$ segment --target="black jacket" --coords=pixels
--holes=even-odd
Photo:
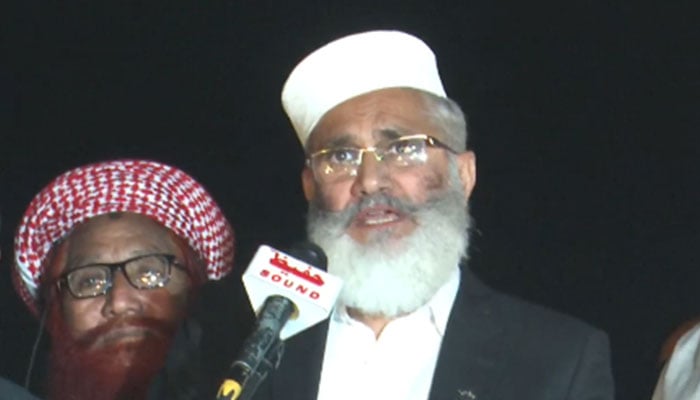
[[[475,399],[502,400],[609,400],[614,398],[614,386],[611,372],[608,340],[605,334],[575,319],[500,293],[484,285],[474,274],[467,270],[463,273],[459,291],[449,319],[433,379],[429,400]],[[295,336],[288,341],[280,367],[268,377],[256,393],[255,400],[316,400],[328,322]],[[348,390],[357,390],[356,398],[363,398],[362,387],[348,384]]]

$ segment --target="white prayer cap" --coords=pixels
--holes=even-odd
[[[373,91],[386,88],[403,87],[423,90],[441,97],[447,97],[440,79],[435,56],[432,51],[423,41],[412,35],[398,31],[370,31],[340,38],[320,48],[309,55],[298,64],[287,79],[282,91],[282,104],[301,142],[305,146],[310,133],[325,113],[346,100]]]

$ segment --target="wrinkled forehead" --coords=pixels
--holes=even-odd
[[[162,238],[169,237],[172,233],[170,230],[154,219],[144,215],[128,212],[115,212],[101,215],[90,218],[76,226],[67,236],[74,241],[79,240],[88,240],[97,236],[102,235],[116,234],[120,232],[131,233],[141,233],[148,236],[156,238]]]
[[[389,88],[375,91],[361,95],[345,101],[325,113],[313,130],[306,144],[307,152],[314,151],[324,147],[343,146],[347,145],[362,146],[371,145],[379,142],[419,133],[440,136],[439,130],[430,117],[429,110],[421,93],[417,90],[406,88]]]
[[[158,222],[146,216],[132,213],[113,213],[93,217],[79,224],[59,243],[55,245],[55,260],[52,264],[52,275],[59,273],[65,269],[91,263],[118,262],[130,257],[151,253],[171,253],[181,257],[180,245],[183,241],[170,230]]]

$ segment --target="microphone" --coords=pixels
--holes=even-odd
[[[278,365],[282,355],[284,340],[318,323],[328,317],[342,288],[342,281],[318,268],[325,268],[327,263],[326,255],[319,246],[311,243],[303,243],[292,247],[287,254],[266,245],[260,246],[242,277],[243,283],[252,306],[258,315],[256,325],[252,333],[246,340],[238,357],[232,364],[217,394],[216,400],[240,400],[249,399],[270,370]]]

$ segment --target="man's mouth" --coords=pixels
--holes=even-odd
[[[397,222],[403,218],[403,214],[392,208],[388,207],[372,207],[364,209],[357,214],[354,219],[354,224],[363,227],[376,227]]]
[[[153,336],[155,334],[150,328],[139,326],[121,326],[113,329],[108,332],[98,340],[104,344],[111,343],[120,343],[134,341],[139,341],[149,336]]]
[[[137,343],[150,338],[164,337],[164,332],[156,327],[146,324],[142,324],[137,321],[134,323],[118,323],[108,327],[103,327],[99,332],[92,332],[90,342],[92,342],[91,347],[105,347],[116,346],[131,343]]]

